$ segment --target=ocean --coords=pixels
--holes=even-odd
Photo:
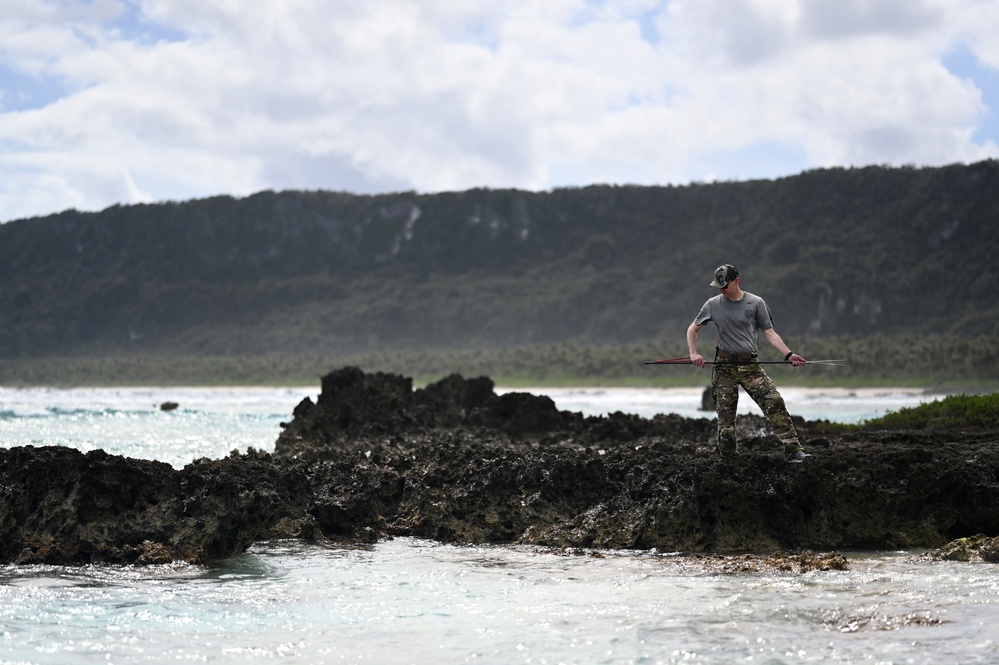
[[[844,552],[850,567],[842,571],[727,573],[671,551],[557,551],[521,546],[456,546],[398,537],[364,547],[339,547],[292,541],[260,542],[238,557],[201,566],[0,566],[0,663],[450,663],[999,663],[999,567],[992,564],[927,561],[916,552]],[[304,396],[316,397],[318,388],[170,388],[0,389],[0,446],[57,445],[163,461],[179,468],[197,458],[221,458],[234,449],[272,450],[281,425]],[[620,411],[648,416],[663,412],[710,419],[714,414],[699,411],[700,389],[556,389],[534,388],[528,391],[550,395],[559,408],[594,415]],[[919,391],[781,388],[793,415],[853,423],[935,398]],[[759,413],[743,395],[741,412]],[[165,401],[179,404],[173,411],[159,409]]]

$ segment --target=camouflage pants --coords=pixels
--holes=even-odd
[[[774,434],[783,444],[785,455],[789,455],[802,448],[783,399],[773,382],[757,362],[747,364],[719,363],[714,366],[712,382],[718,421],[718,442],[719,450],[723,455],[736,453],[738,449],[735,425],[740,385],[751,396],[767,418]]]

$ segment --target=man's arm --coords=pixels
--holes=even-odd
[[[806,364],[806,360],[801,356],[791,352],[787,345],[783,341],[774,328],[770,328],[763,331],[764,336],[771,345],[794,366],[800,366]]]
[[[697,351],[697,334],[704,324],[700,324],[692,323],[687,330],[687,342],[690,359],[693,364],[699,367],[705,367],[705,359]]]

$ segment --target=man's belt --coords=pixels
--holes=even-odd
[[[756,353],[731,353],[720,349],[716,349],[716,359],[732,363],[748,363],[755,362],[759,359]]]

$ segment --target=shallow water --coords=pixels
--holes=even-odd
[[[700,410],[703,389],[679,388],[671,389],[617,388],[528,388],[523,391],[549,395],[559,409],[582,412],[586,415],[604,415],[617,411],[651,417],[661,413],[675,413],[688,418],[715,418],[714,411]],[[811,388],[783,387],[779,388],[791,414],[810,420],[824,419],[842,423],[854,423],[882,416],[887,413],[942,397],[914,389],[882,388],[873,389]],[[762,415],[762,411],[744,391],[740,390],[738,413]]]
[[[461,547],[397,538],[368,548],[341,549],[294,542],[259,543],[245,554],[212,567],[166,566],[146,568],[0,567],[0,656],[7,662],[235,662],[506,663],[855,663],[998,662],[999,650],[995,626],[999,618],[999,572],[990,564],[922,563],[903,553],[852,554],[848,571],[735,574],[704,573],[685,558],[653,552],[568,555],[524,547]]]
[[[847,572],[720,574],[669,552],[610,552],[569,555],[526,547],[458,547],[397,538],[364,548],[342,548],[295,542],[259,543],[241,556],[207,566],[106,567],[0,566],[0,663],[318,662],[373,663],[999,663],[999,566],[919,561],[910,553],[852,552]],[[0,445],[62,445],[166,461],[179,468],[196,457],[221,457],[234,448],[272,449],[281,423],[310,391],[297,389],[138,389],[0,390]],[[559,407],[587,413],[669,411],[699,417],[700,391],[614,390],[547,391]],[[915,405],[929,397],[912,391],[855,392],[783,390],[793,412],[812,407],[823,417],[845,421],[857,414]],[[157,408],[164,401],[178,401],[180,408],[166,413]]]
[[[293,408],[305,397],[317,398],[317,390],[301,388],[141,388],[13,389],[0,387],[0,447],[58,445],[89,451],[98,449],[135,458],[165,461],[179,468],[199,457],[220,458],[235,450],[244,451],[249,447],[272,452],[282,421],[291,420]],[[618,411],[651,417],[658,413],[673,413],[692,418],[714,418],[714,413],[699,410],[702,389],[572,389],[533,388],[520,390],[549,395],[559,409],[599,416]],[[935,397],[916,390],[888,389],[856,390],[790,388],[781,388],[791,413],[810,419],[822,418],[847,423],[883,415],[890,410],[914,406]],[[739,402],[739,413],[762,413],[745,393]],[[177,402],[177,410],[163,412],[159,407],[165,402]]]
[[[0,446],[43,445],[67,446],[87,452],[98,449],[111,453],[135,458],[161,460],[179,468],[200,457],[221,458],[233,450],[245,451],[249,447],[272,452],[282,421],[291,421],[293,408],[305,397],[317,398],[317,391],[297,388],[91,388],[61,389],[41,388],[21,389],[0,388]],[[164,411],[159,407],[167,401],[179,404],[176,410]]]

